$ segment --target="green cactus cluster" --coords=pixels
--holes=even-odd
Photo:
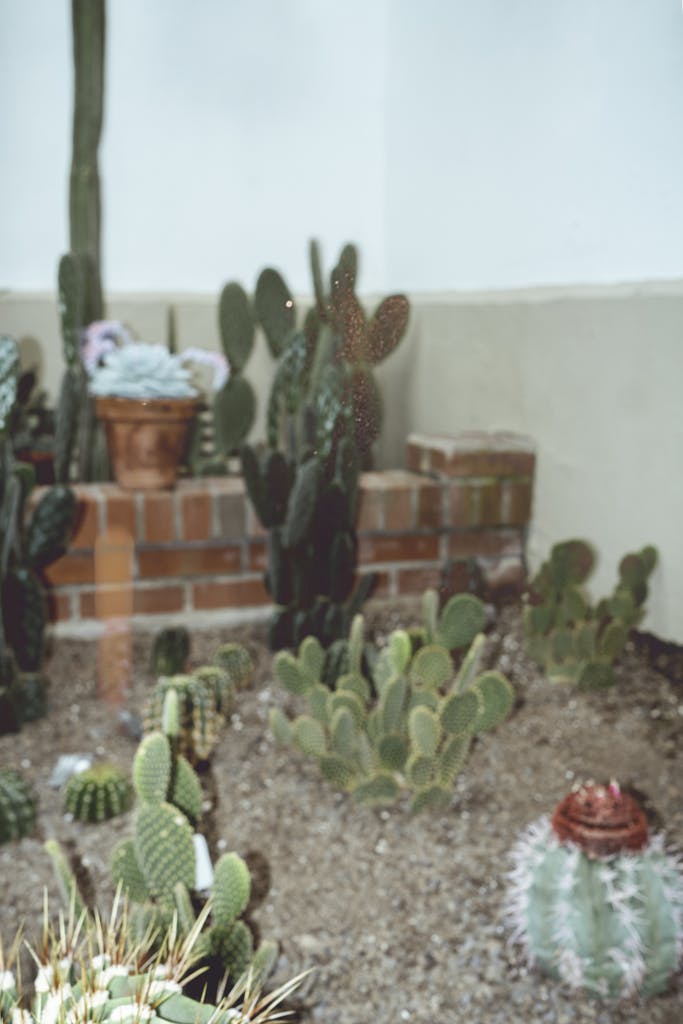
[[[137,922],[141,933],[151,926],[166,930],[176,915],[183,934],[189,933],[197,923],[192,902],[196,896],[196,856],[192,829],[201,812],[202,794],[198,777],[187,760],[174,749],[178,731],[178,698],[171,689],[165,698],[164,721],[165,732],[153,732],[142,740],[134,760],[133,781],[136,797],[133,838],[124,840],[115,847],[112,862],[112,875],[130,901],[138,905]],[[208,964],[217,964],[234,979],[247,970],[256,956],[258,966],[273,962],[273,943],[263,943],[255,953],[252,932],[243,917],[250,899],[250,875],[246,864],[235,852],[221,855],[215,866],[210,896],[211,917],[197,942],[196,953]]]
[[[92,823],[99,823],[126,812],[132,804],[133,789],[126,775],[115,764],[100,763],[74,775],[67,781],[64,797],[64,810],[78,821]]]
[[[144,716],[145,731],[149,732],[163,728],[163,718],[167,694],[172,690],[177,697],[179,725],[177,735],[178,750],[194,765],[210,759],[231,708],[235,692],[247,685],[253,673],[253,664],[247,650],[241,644],[223,644],[216,653],[213,664],[201,666],[188,675],[182,673],[161,677],[156,684],[145,707]],[[168,664],[168,651],[159,659]]]
[[[97,912],[81,921],[62,920],[58,931],[51,926],[46,905],[42,941],[36,948],[29,947],[34,973],[29,979],[19,970],[18,949],[22,937],[19,933],[7,957],[0,951],[0,1024],[11,1024],[28,1019],[36,1024],[52,1024],[56,1020],[89,1020],[103,1022],[161,1021],[170,1024],[260,1024],[283,1019],[279,1006],[295,990],[303,975],[293,979],[265,996],[261,991],[268,962],[258,962],[226,992],[224,984],[213,1003],[204,991],[197,1000],[187,992],[195,975],[197,947],[207,912],[200,914],[195,927],[187,936],[180,933],[175,919],[160,950],[154,946],[149,935],[138,941],[130,935],[125,908],[117,899],[109,919],[103,919]]]
[[[471,595],[456,595],[438,614],[436,592],[424,595],[425,625],[412,632],[395,630],[384,647],[372,653],[370,677],[361,671],[364,651],[362,616],[355,616],[348,643],[348,670],[334,681],[333,690],[322,682],[326,654],[316,637],[305,637],[296,656],[280,651],[274,662],[279,682],[291,693],[306,700],[309,710],[290,721],[279,709],[270,709],[271,730],[279,742],[296,745],[305,755],[318,759],[322,776],[363,804],[393,803],[405,789],[411,794],[412,811],[445,806],[450,801],[454,784],[476,735],[495,728],[511,713],[514,697],[510,684],[500,673],[481,670],[485,613],[482,603]],[[455,672],[452,651],[461,653],[459,668]]]
[[[0,622],[0,732],[17,730],[24,723],[45,714],[47,682],[42,672],[45,655],[45,634],[47,623],[46,593],[43,570],[64,553],[75,520],[77,504],[74,492],[63,486],[54,486],[44,491],[29,516],[27,509],[35,478],[33,467],[15,460],[9,429],[15,399],[19,363],[16,345],[12,338],[2,337],[0,341],[0,592],[2,608]]]
[[[19,839],[31,832],[35,819],[37,803],[36,798],[30,786],[19,773],[11,769],[0,769],[0,843]]]
[[[528,960],[556,980],[595,997],[619,999],[636,995],[651,996],[666,990],[680,963],[680,949],[683,938],[683,881],[677,861],[666,853],[661,836],[655,836],[641,852],[626,851],[603,857],[590,856],[574,844],[559,842],[547,816],[529,827],[511,851],[515,869],[511,872],[506,910],[514,938],[523,945]]]
[[[409,306],[404,295],[386,297],[368,320],[355,292],[358,253],[351,244],[344,247],[325,290],[317,244],[312,242],[310,252],[316,305],[305,315],[301,329],[297,329],[297,313],[293,297],[279,273],[269,267],[259,275],[254,298],[255,315],[278,362],[267,410],[267,446],[262,449],[246,446],[242,450],[242,469],[249,498],[263,526],[269,530],[266,586],[277,607],[269,630],[272,649],[296,645],[307,635],[314,635],[326,646],[347,632],[352,617],[372,591],[373,577],[365,579],[350,604],[356,581],[358,476],[380,431],[381,397],[371,369],[393,351],[406,331]]]
[[[648,580],[657,562],[657,551],[652,545],[624,556],[619,564],[619,579],[612,594],[593,606],[583,586],[591,573],[595,562],[594,551],[584,540],[570,540],[553,546],[549,557],[532,581],[524,614],[524,627],[528,651],[531,657],[542,665],[551,681],[576,683],[580,689],[590,690],[608,687],[616,681],[612,664],[622,655],[630,631],[642,619],[648,592]]]

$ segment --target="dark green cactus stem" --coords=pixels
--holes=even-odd
[[[150,668],[153,675],[158,676],[165,676],[176,675],[184,672],[190,652],[190,633],[185,627],[179,627],[168,627],[160,631],[154,640],[150,660]]]
[[[220,298],[218,316],[222,346],[230,369],[230,375],[224,386],[215,394],[213,402],[213,413],[216,443],[222,455],[230,455],[243,444],[253,425],[256,409],[256,399],[252,386],[242,373],[253,349],[255,328],[254,319],[248,297],[239,284],[232,282],[225,285]]]
[[[71,250],[85,257],[86,290],[82,326],[103,317],[102,287],[100,277],[100,202],[98,154],[103,112],[105,39],[105,0],[72,0],[72,15],[74,74],[73,140],[69,203]]]
[[[29,834],[33,827],[35,819],[37,803],[36,797],[29,785],[20,774],[10,769],[0,769],[0,843],[17,840]]]

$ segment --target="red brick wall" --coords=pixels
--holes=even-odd
[[[428,586],[443,585],[457,591],[472,582],[468,560],[476,559],[488,592],[516,592],[523,584],[525,535],[531,512],[534,453],[529,440],[514,435],[477,433],[448,438],[410,436],[407,446],[407,469],[362,474],[359,518],[360,572],[380,572],[380,596],[420,593]],[[127,493],[113,484],[77,485],[81,519],[67,555],[48,568],[53,619],[88,620],[96,617],[94,541],[116,527],[133,538],[132,607],[135,614],[191,613],[217,609],[265,605],[270,601],[261,581],[265,562],[265,535],[248,501],[241,477],[182,480],[173,492]],[[132,600],[128,583],[111,579],[102,582],[98,608],[106,608],[109,615],[125,614]]]

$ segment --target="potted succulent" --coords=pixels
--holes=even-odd
[[[95,396],[96,415],[105,425],[109,455],[116,480],[122,488],[146,490],[172,488],[175,483],[179,464],[184,453],[189,426],[195,415],[198,403],[198,392],[191,382],[190,371],[183,366],[180,357],[170,353],[163,345],[127,341],[121,345],[114,345],[90,367],[90,393]]]

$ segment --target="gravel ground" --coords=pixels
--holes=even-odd
[[[327,1024],[424,1024],[530,1022],[621,1024],[676,1024],[683,1021],[683,984],[679,976],[669,993],[645,1004],[636,1000],[617,1006],[571,995],[524,966],[503,925],[501,910],[510,847],[521,828],[554,806],[576,780],[617,778],[644,793],[653,819],[664,824],[669,841],[683,849],[683,803],[681,796],[683,689],[650,667],[643,653],[630,648],[619,667],[619,685],[609,693],[584,695],[548,684],[523,654],[517,609],[505,609],[489,634],[488,662],[508,674],[520,698],[511,720],[476,743],[448,811],[411,818],[404,804],[384,811],[359,807],[324,784],[313,761],[274,744],[266,729],[269,706],[291,707],[291,698],[274,683],[261,626],[197,633],[193,638],[193,661],[208,660],[220,641],[239,639],[249,647],[257,666],[254,686],[240,695],[232,721],[217,750],[213,770],[218,797],[217,824],[225,849],[260,852],[268,860],[273,885],[254,915],[263,935],[281,943],[276,981],[313,966],[300,997],[301,1022]],[[0,740],[0,764],[19,768],[35,784],[41,804],[36,835],[0,848],[0,876],[3,886],[0,933],[6,945],[22,920],[28,936],[38,929],[45,885],[54,907],[59,901],[41,840],[54,835],[82,856],[102,906],[112,898],[107,866],[113,845],[130,830],[130,815],[96,827],[70,822],[62,814],[62,796],[47,784],[59,753],[89,752],[129,769],[136,743],[117,733],[114,713],[97,699],[95,681],[96,643],[59,639],[50,664],[52,707],[49,717]],[[418,620],[415,602],[372,607],[368,620],[379,634]],[[146,669],[150,638],[141,634],[136,639],[130,709],[139,711],[151,682]]]

